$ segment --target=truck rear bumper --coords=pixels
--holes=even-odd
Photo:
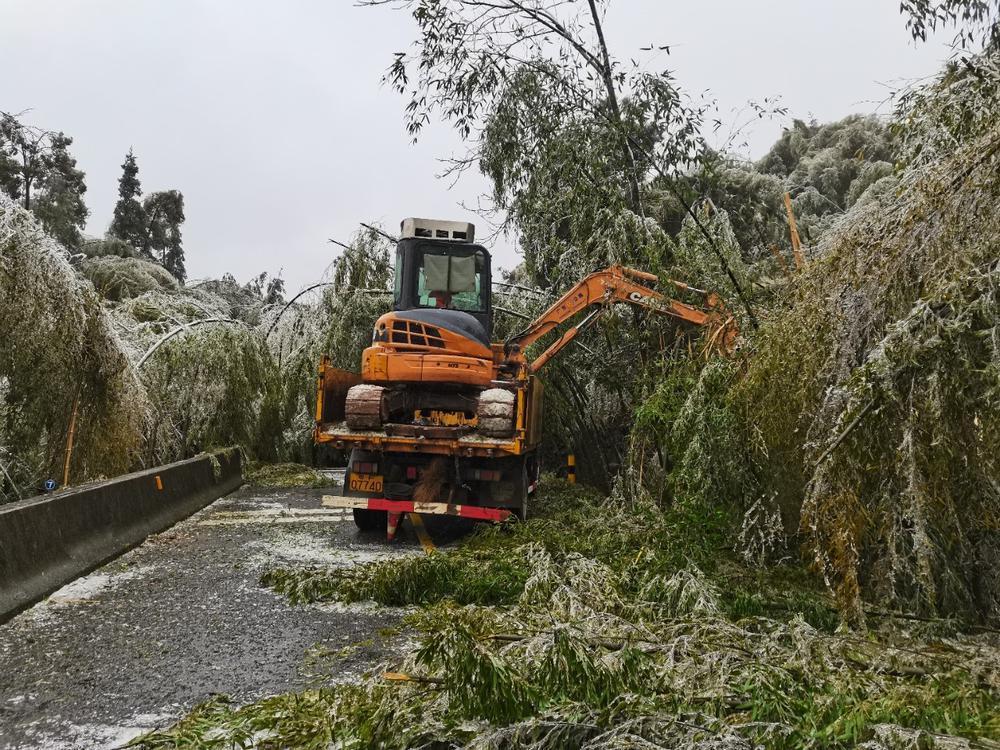
[[[359,498],[325,495],[322,500],[323,507],[329,507],[384,511],[391,513],[413,513],[437,515],[449,515],[478,520],[501,522],[509,518],[514,514],[509,509],[442,503],[424,503],[405,500],[391,500],[383,498]]]

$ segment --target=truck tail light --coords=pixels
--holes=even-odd
[[[475,469],[472,473],[472,478],[481,481],[500,481],[502,472],[494,470],[487,470]]]

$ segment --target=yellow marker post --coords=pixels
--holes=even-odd
[[[162,491],[163,489],[163,483],[160,475],[156,475],[155,477],[155,481],[156,487],[158,491]]]
[[[410,521],[413,526],[421,545],[425,552],[429,554],[435,551],[436,549],[424,526],[421,516],[417,513],[409,513],[408,516]]]
[[[574,454],[571,453],[567,455],[567,481],[571,484],[576,484],[576,463]]]
[[[388,672],[384,672],[383,675],[383,679],[390,681],[398,681],[402,682],[409,681],[413,681],[410,675],[404,673]]]
[[[414,675],[403,673],[389,672],[385,672],[382,676],[385,680],[393,682],[411,682],[426,683],[434,685],[443,685],[445,682],[443,678],[423,675]]]

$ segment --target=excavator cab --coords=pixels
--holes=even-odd
[[[403,221],[396,254],[394,294],[394,312],[403,313],[399,318],[442,327],[475,339],[488,347],[492,336],[491,273],[491,256],[485,248],[474,243],[474,225],[468,223],[410,218]]]

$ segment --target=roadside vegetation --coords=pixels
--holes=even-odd
[[[0,190],[0,326],[5,343],[0,349],[0,503],[33,496],[49,477],[72,484],[190,457],[202,451],[238,445],[251,460],[312,462],[311,431],[316,366],[325,351],[344,366],[357,366],[372,320],[389,304],[384,289],[390,272],[384,268],[361,290],[350,287],[350,259],[333,265],[323,280],[297,299],[285,301],[280,281],[263,274],[242,285],[231,276],[183,284],[127,243],[115,239],[93,242],[74,254],[50,237],[32,214]],[[373,250],[386,241],[367,229],[355,239],[356,246]]]
[[[312,467],[302,464],[286,463],[252,462],[244,472],[244,480],[248,485],[263,488],[316,488],[330,485],[331,480]]]

